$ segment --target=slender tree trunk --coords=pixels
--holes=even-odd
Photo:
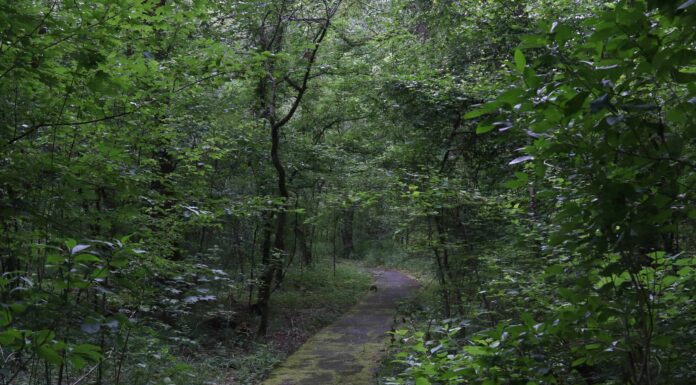
[[[255,256],[257,239],[258,229],[258,224],[254,229],[252,241],[252,245],[250,255],[250,282],[248,290],[248,299],[247,306],[250,308],[252,304],[252,300],[254,289],[253,283],[255,278],[255,263],[256,265]]]
[[[437,218],[431,219],[428,223],[428,238],[431,244],[432,244],[433,254],[435,258],[437,270],[437,277],[440,284],[440,289],[443,300],[445,318],[449,318],[451,315],[450,298],[450,294],[448,285],[442,261],[440,254],[439,244],[434,244],[432,237],[432,230],[431,221]],[[439,236],[437,242],[440,243]]]
[[[343,211],[343,225],[341,235],[343,248],[342,253],[342,258],[348,258],[352,255],[354,251],[353,232],[353,224],[355,212],[355,206],[351,205]]]
[[[310,266],[312,262],[312,255],[311,244],[308,243],[308,230],[306,225],[298,221],[295,225],[295,234],[298,244],[300,254],[301,258],[301,262],[303,266]]]
[[[262,279],[260,295],[258,301],[259,308],[261,315],[261,319],[257,335],[264,336],[267,331],[268,322],[270,317],[270,308],[269,304],[274,280],[282,274],[282,257],[286,251],[285,244],[285,228],[287,217],[287,204],[289,197],[289,192],[287,186],[287,178],[285,170],[280,157],[280,126],[273,124],[271,131],[271,157],[277,176],[278,189],[279,195],[284,201],[276,214],[275,229],[275,233],[273,245],[274,249],[272,254],[268,249],[268,254],[265,259],[265,269]]]
[[[333,274],[335,277],[336,273],[336,269],[337,249],[337,238],[338,218],[334,209],[333,227],[332,246],[332,258]]]
[[[261,317],[258,330],[256,335],[263,336],[266,334],[270,317],[270,305],[269,305],[272,288],[273,278],[275,274],[273,267],[271,251],[272,223],[272,215],[269,215],[264,224],[262,251],[262,265],[263,271],[260,277],[260,285],[259,285],[257,302],[255,306]]]

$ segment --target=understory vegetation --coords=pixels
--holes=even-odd
[[[509,1],[447,0],[227,0],[0,0],[0,385],[255,384],[318,329],[330,323],[371,290],[369,266],[406,270],[421,281],[421,292],[402,304],[378,381],[382,384],[573,385],[690,385],[696,376],[696,235],[696,0],[533,0]]]

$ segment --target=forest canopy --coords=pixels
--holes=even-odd
[[[418,295],[401,306],[378,380],[380,384],[455,384],[510,385],[573,384],[690,385],[696,377],[696,302],[696,0],[531,0],[509,1],[451,0],[88,0],[0,0],[0,385],[155,384],[259,384],[275,364],[370,291],[368,269],[377,266],[408,271],[422,282]]]

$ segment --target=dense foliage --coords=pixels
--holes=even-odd
[[[694,308],[693,208],[694,154],[693,149],[696,54],[694,42],[696,18],[691,2],[629,1],[595,5],[593,15],[580,8],[554,18],[532,16],[533,8],[527,8],[526,19],[534,18],[514,49],[507,50],[496,96],[463,116],[476,122],[475,131],[501,148],[501,143],[513,143],[519,148],[504,155],[514,176],[504,185],[513,190],[503,198],[513,209],[502,215],[509,225],[495,224],[490,207],[497,187],[478,189],[486,197],[474,205],[476,215],[460,213],[473,211],[471,200],[442,195],[430,183],[415,201],[421,216],[432,218],[441,237],[429,241],[438,262],[446,321],[408,337],[396,359],[405,366],[401,378],[415,378],[417,383],[544,384],[686,384],[693,381],[693,330]],[[513,248],[491,240],[490,236],[523,242]],[[488,239],[474,235],[482,222]],[[480,309],[471,309],[471,300],[481,304]],[[494,249],[472,249],[471,244]],[[426,211],[420,211],[426,195]],[[515,234],[501,232],[506,227]]]
[[[364,272],[339,262],[349,259],[410,269],[422,278],[424,289],[417,301],[404,306],[403,323],[381,382],[393,384],[689,384],[696,375],[695,348],[696,222],[696,3],[692,0],[594,0],[456,1],[415,0],[125,1],[0,0],[0,384],[76,384],[255,383],[279,358],[278,350],[287,351],[356,300],[368,285]]]

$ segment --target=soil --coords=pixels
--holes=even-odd
[[[376,374],[386,349],[387,334],[395,323],[394,317],[398,303],[412,294],[417,287],[417,281],[398,271],[375,269],[371,269],[376,290],[371,290],[371,294],[345,314],[341,318],[312,337],[274,371],[270,375],[261,385],[370,385],[376,383]]]

